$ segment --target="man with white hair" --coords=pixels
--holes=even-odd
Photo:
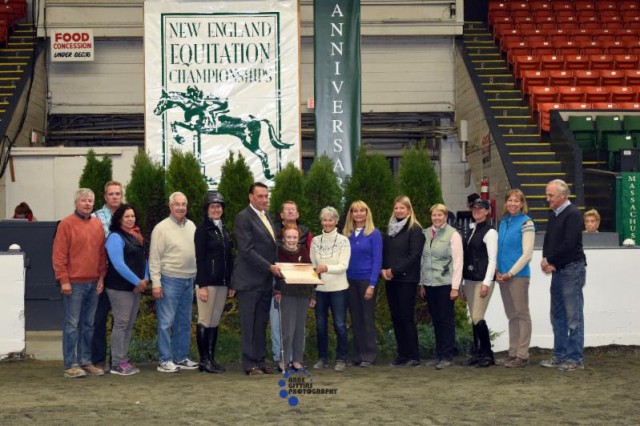
[[[156,299],[159,358],[158,372],[174,373],[184,369],[198,369],[198,364],[188,358],[190,345],[194,280],[196,273],[196,263],[194,239],[196,227],[193,222],[186,218],[188,204],[186,196],[180,192],[173,192],[169,198],[170,216],[159,223],[152,230],[149,257],[149,268],[153,295]]]
[[[94,321],[99,295],[103,290],[103,282],[106,271],[105,237],[101,222],[91,215],[94,205],[94,194],[91,189],[81,188],[75,192],[75,212],[60,221],[54,238],[52,260],[55,275],[60,284],[63,301],[64,318],[63,341],[64,377],[76,378],[88,375],[103,375],[105,371],[93,365],[91,357],[91,345],[94,332]]]
[[[544,239],[541,266],[543,272],[552,274],[550,316],[554,334],[554,342],[553,357],[540,363],[543,367],[557,368],[564,372],[583,368],[584,356],[584,308],[583,289],[586,278],[586,260],[582,243],[582,213],[569,200],[569,187],[563,180],[553,180],[546,186],[546,199],[551,210]]]

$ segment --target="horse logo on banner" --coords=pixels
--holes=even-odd
[[[158,116],[173,108],[180,108],[183,112],[183,120],[170,122],[173,139],[178,145],[182,145],[186,142],[179,129],[193,132],[194,153],[201,162],[201,135],[228,135],[238,138],[244,147],[260,159],[265,179],[273,181],[274,176],[269,166],[268,155],[260,146],[260,140],[263,133],[263,127],[267,131],[270,143],[276,149],[277,171],[282,170],[282,150],[289,148],[293,145],[283,143],[279,140],[272,124],[268,119],[260,119],[250,115],[246,119],[229,115],[229,105],[228,100],[214,96],[204,96],[203,92],[195,86],[188,86],[185,92],[169,91],[162,90],[162,94],[157,105],[154,110],[154,114]]]

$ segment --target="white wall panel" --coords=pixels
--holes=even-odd
[[[451,38],[418,38],[363,39],[361,51],[362,61],[362,112],[414,112],[453,111],[454,93],[454,63],[453,44]],[[77,63],[50,63],[49,83],[51,114],[93,113],[143,113],[143,88],[144,54],[141,40],[97,40],[95,62]],[[311,38],[303,38],[301,57],[301,102],[304,112],[310,112],[306,108],[306,100],[313,96],[313,46]]]

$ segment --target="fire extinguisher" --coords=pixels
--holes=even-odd
[[[480,195],[481,199],[485,200],[489,200],[489,184],[486,177],[483,177],[482,181],[480,183]]]

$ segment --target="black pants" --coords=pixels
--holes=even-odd
[[[353,339],[355,351],[353,360],[357,362],[365,362],[372,363],[375,361],[377,348],[376,339],[375,316],[376,290],[374,290],[374,296],[369,300],[364,300],[364,295],[369,285],[369,280],[354,280],[350,279],[348,293],[348,306],[351,319],[351,325],[353,332]]]
[[[436,344],[436,358],[442,360],[452,360],[455,354],[455,331],[454,308],[454,302],[450,299],[451,285],[446,285],[442,286],[426,286],[426,298],[430,315],[431,315],[433,324]]]
[[[269,318],[270,304],[272,296],[272,292],[249,291],[237,291],[238,303],[238,307],[240,315],[242,355],[242,363],[245,371],[256,367],[261,368],[266,366],[265,362],[266,356],[266,330]]]
[[[106,363],[107,342],[106,335],[106,330],[109,312],[111,309],[111,305],[106,290],[105,290],[98,296],[98,303],[95,315],[94,324],[94,332],[92,340],[92,363],[95,364]]]
[[[395,337],[397,342],[398,358],[405,360],[419,360],[419,349],[417,328],[415,322],[415,307],[416,301],[417,283],[410,283],[394,281],[393,280],[386,283],[386,290],[387,298],[393,324]]]

